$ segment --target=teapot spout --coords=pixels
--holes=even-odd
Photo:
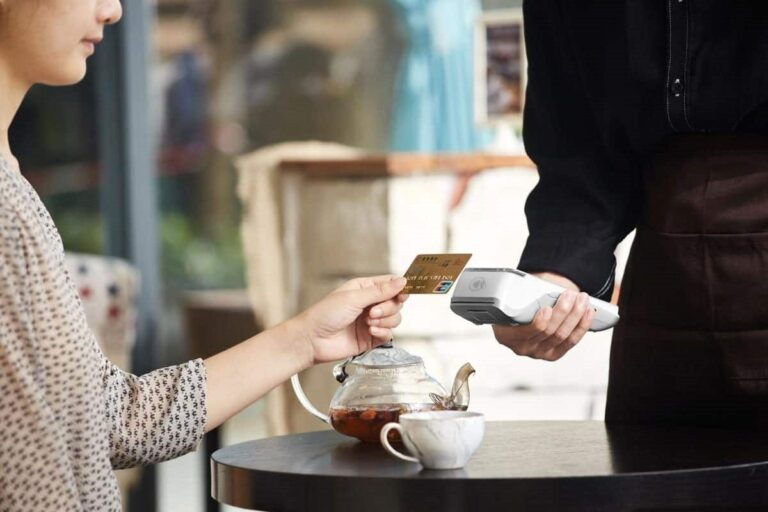
[[[470,394],[468,380],[471,375],[475,373],[475,370],[470,363],[465,363],[458,371],[455,377],[452,388],[451,396],[455,409],[462,410],[466,410],[469,404]]]
[[[459,369],[454,380],[450,396],[442,396],[434,393],[430,393],[430,398],[437,407],[444,410],[467,410],[469,403],[469,389],[468,380],[469,376],[475,373],[475,369],[468,362]]]

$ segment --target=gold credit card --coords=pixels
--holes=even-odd
[[[471,257],[471,254],[419,254],[414,260],[406,272],[405,276],[407,283],[402,293],[413,294],[446,294],[453,285]]]

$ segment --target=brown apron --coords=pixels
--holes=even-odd
[[[619,304],[621,320],[614,331],[611,354],[606,421],[618,423],[657,423],[711,425],[768,425],[768,137],[756,136],[684,135],[670,138],[644,173],[644,206],[622,284]]]

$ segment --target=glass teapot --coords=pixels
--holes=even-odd
[[[391,341],[383,345],[348,359],[334,368],[333,373],[340,386],[331,400],[329,414],[324,414],[314,407],[304,393],[296,375],[291,378],[294,391],[301,404],[314,416],[331,425],[340,433],[368,442],[379,442],[379,432],[386,423],[398,420],[400,414],[425,410],[466,410],[469,403],[468,377],[476,371],[469,363],[464,364],[457,373],[449,395],[442,385],[426,373],[423,359],[393,345]]]

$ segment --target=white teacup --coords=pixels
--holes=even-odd
[[[464,467],[482,441],[485,427],[483,414],[474,412],[458,411],[429,411],[403,414],[399,418],[399,423],[394,422],[386,424],[382,429],[380,435],[381,443],[388,452],[402,460],[419,463],[427,469],[456,469]],[[388,434],[393,429],[399,432],[407,449],[415,456],[408,456],[394,449],[389,443]]]

